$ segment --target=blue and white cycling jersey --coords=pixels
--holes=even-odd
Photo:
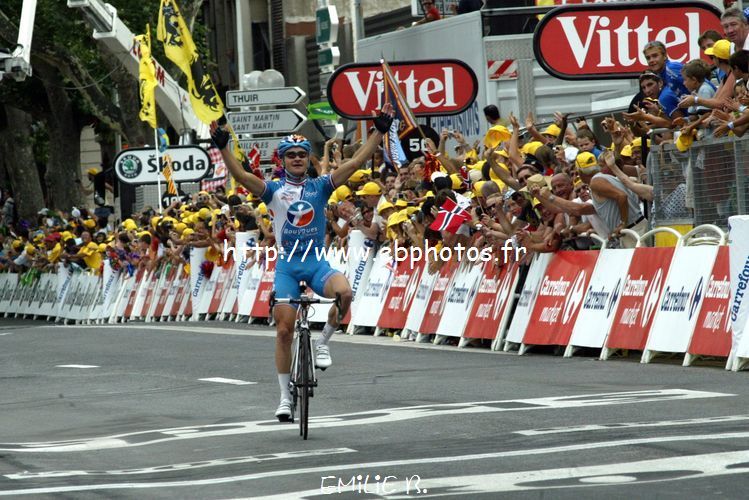
[[[324,211],[328,200],[334,189],[331,177],[326,175],[313,179],[308,178],[298,184],[287,179],[267,182],[261,198],[266,204],[272,217],[279,256],[276,267],[274,283],[275,298],[289,298],[298,299],[300,295],[299,281],[304,281],[317,295],[323,295],[326,282],[336,273],[325,259],[318,260],[316,249],[324,247],[325,241],[326,218]]]
[[[280,254],[288,254],[293,251],[295,257],[299,257],[310,247],[310,257],[314,256],[314,249],[324,247],[325,239],[326,219],[324,210],[335,187],[329,174],[314,179],[308,178],[299,183],[295,183],[287,179],[276,181],[268,181],[261,198],[266,204],[272,217],[277,246]]]

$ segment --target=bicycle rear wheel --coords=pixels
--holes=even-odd
[[[312,364],[310,342],[310,335],[309,331],[303,331],[300,337],[300,348],[299,352],[300,356],[299,373],[300,377],[299,398],[300,420],[300,434],[306,441],[308,437],[309,403],[309,399],[311,395],[312,385],[312,379],[310,375]]]

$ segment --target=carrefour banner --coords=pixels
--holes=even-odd
[[[741,357],[749,357],[749,342],[742,342],[742,333],[745,329],[749,315],[749,215],[742,215],[729,217],[729,252],[731,295],[730,315],[733,335],[732,352],[741,347],[737,353]]]

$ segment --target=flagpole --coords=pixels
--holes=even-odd
[[[158,196],[157,196],[159,211],[160,216],[163,210],[161,200],[161,177],[162,175],[160,158],[158,133],[157,129],[154,129],[155,146],[156,162],[158,170],[157,177],[157,186]]]

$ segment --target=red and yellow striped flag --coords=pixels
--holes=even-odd
[[[172,178],[172,172],[171,168],[172,160],[169,155],[165,155],[164,160],[166,164],[162,172],[167,182],[167,192],[171,195],[177,195],[178,193],[176,186]]]

